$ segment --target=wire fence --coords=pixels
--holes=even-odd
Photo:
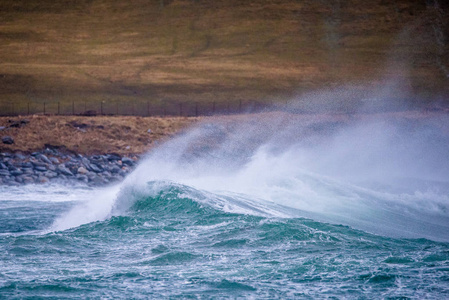
[[[100,116],[98,115],[121,116],[198,116],[220,114],[234,114],[246,112],[255,112],[260,111],[267,107],[266,103],[255,101],[249,101],[237,100],[239,101],[217,102],[200,103],[198,102],[170,102],[154,103],[150,101],[111,102],[105,101],[95,102],[89,101],[56,102],[52,101],[46,102],[25,102],[16,103],[12,102],[6,103],[0,103],[0,116],[36,115],[35,114],[47,115]]]

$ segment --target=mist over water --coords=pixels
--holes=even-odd
[[[92,217],[91,221],[125,213],[133,203],[135,194],[153,194],[168,183],[185,185],[220,199],[202,201],[207,205],[217,206],[237,212],[260,214],[260,205],[273,216],[294,217],[305,217],[331,223],[348,225],[368,232],[396,237],[426,238],[449,241],[449,162],[447,155],[449,148],[449,119],[447,114],[406,111],[378,113],[303,114],[297,113],[298,104],[305,99],[299,99],[291,102],[280,111],[275,111],[216,119],[208,119],[147,154],[134,173],[129,176],[121,186],[112,188],[105,199],[99,198],[89,204]],[[77,219],[75,211],[56,222],[55,229],[64,229],[78,223],[69,220]],[[337,103],[350,95],[362,95],[349,90],[343,90],[333,95]],[[324,93],[316,99],[328,102],[329,93]],[[240,200],[231,205],[229,197]],[[150,182],[161,182],[155,185]]]

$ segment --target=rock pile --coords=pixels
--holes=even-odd
[[[138,157],[122,157],[116,154],[112,154],[85,156],[78,154],[65,154],[60,152],[56,149],[47,149],[45,151],[39,152],[35,152],[30,155],[25,155],[21,153],[0,153],[0,185],[40,184],[38,183],[75,181],[86,183],[84,184],[98,186],[120,181],[135,167]]]

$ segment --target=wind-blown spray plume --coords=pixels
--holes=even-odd
[[[207,121],[173,139],[147,155],[136,170],[124,181],[114,201],[99,208],[109,215],[123,214],[134,205],[136,197],[158,194],[168,186],[181,185],[196,192],[186,192],[187,197],[193,198],[205,205],[213,206],[234,212],[270,215],[274,217],[308,217],[323,221],[349,225],[369,232],[408,237],[424,237],[448,241],[447,231],[449,227],[449,163],[446,158],[449,148],[449,117],[443,114],[424,115],[419,113],[389,113],[365,115],[331,114],[309,115],[290,113],[287,107],[284,112],[268,112],[254,115],[232,116],[214,121]],[[293,105],[291,111],[296,111]]]

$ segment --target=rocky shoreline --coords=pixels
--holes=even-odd
[[[134,169],[139,158],[136,154],[130,157],[116,154],[111,154],[84,156],[80,154],[64,153],[57,149],[47,148],[44,151],[34,152],[30,154],[26,154],[19,152],[11,153],[5,152],[0,154],[0,185],[18,186],[25,184],[63,183],[74,182],[81,183],[91,186],[102,186],[123,180],[126,175]]]

